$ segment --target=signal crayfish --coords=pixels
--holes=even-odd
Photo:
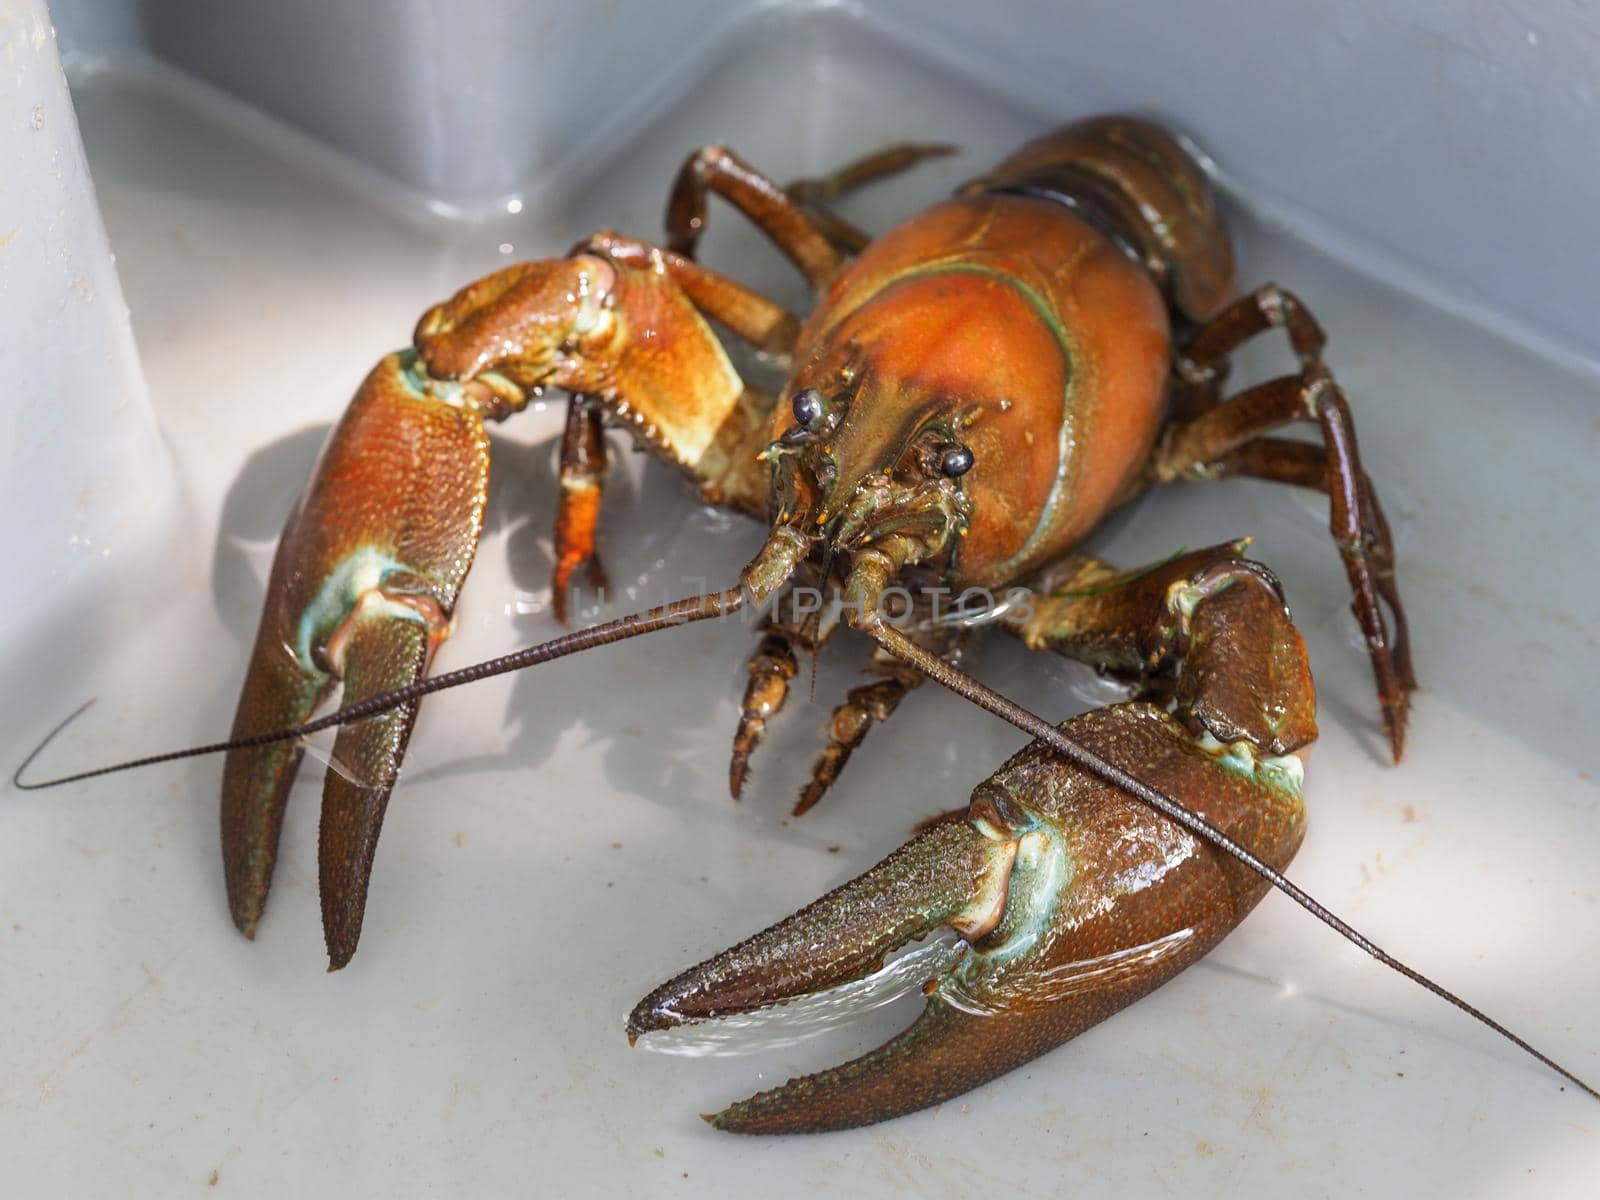
[[[1232,251],[1205,174],[1183,143],[1142,119],[1108,116],[1077,122],[1025,146],[948,199],[871,239],[827,207],[835,196],[945,149],[906,144],[785,189],[721,146],[691,154],[670,193],[665,247],[602,231],[562,258],[511,266],[471,284],[421,317],[412,347],[380,361],[334,431],[280,542],[244,691],[229,740],[145,761],[226,750],[221,825],[229,904],[239,929],[253,937],[271,882],[284,810],[307,732],[340,725],[323,798],[319,870],[330,965],[345,966],[357,948],[381,822],[423,694],[623,639],[760,605],[764,616],[733,741],[729,788],[738,797],[752,756],[807,654],[842,627],[872,640],[875,678],[839,706],[798,812],[818,802],[865,736],[929,677],[1027,731],[1034,741],[975,788],[968,807],[931,820],[886,860],[797,913],[652,991],[627,1017],[629,1038],[781,1004],[865,978],[905,945],[950,928],[961,948],[926,986],[922,1016],[878,1051],[739,1102],[710,1119],[737,1132],[813,1132],[881,1121],[955,1097],[1039,1056],[1156,988],[1213,948],[1274,885],[1373,955],[1491,1026],[1587,1091],[1591,1088],[1488,1018],[1392,958],[1281,876],[1304,835],[1301,756],[1317,736],[1310,665],[1276,578],[1236,540],[1127,570],[1082,552],[1079,544],[1114,509],[1161,482],[1247,476],[1324,492],[1394,759],[1401,758],[1414,676],[1392,542],[1376,489],[1362,468],[1348,401],[1323,362],[1323,330],[1294,295],[1270,285],[1239,295]],[[576,632],[487,664],[428,678],[483,528],[489,466],[486,424],[510,418],[550,387],[567,393],[552,592],[559,616],[580,570],[604,585],[595,548],[609,424],[688,477],[706,502],[769,523],[767,539],[734,586]],[[959,667],[965,643],[986,625],[1125,681],[1131,698],[1052,726],[972,679]],[[712,194],[748,216],[802,273],[818,300],[805,320],[694,258]],[[1234,352],[1273,330],[1286,335],[1297,369],[1231,395],[1224,390]],[[747,384],[711,322],[787,370],[773,393]],[[1297,424],[1317,429],[1316,443],[1274,436]],[[338,686],[343,708],[310,720]]]

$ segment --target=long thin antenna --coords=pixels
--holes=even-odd
[[[1493,1030],[1598,1101],[1600,1092],[1490,1016],[1382,949],[1282,874],[1193,812],[1077,742],[1051,724],[916,644],[899,630],[881,621],[864,628],[878,643],[932,679],[1040,741],[1070,761],[1128,793],[1241,862],[1318,919],[1383,964],[1441,998]]]
[[[729,615],[743,607],[743,591],[736,587],[724,591],[685,598],[659,607],[563,635],[549,641],[453,671],[415,681],[410,685],[377,695],[296,726],[138,758],[36,782],[24,782],[22,776],[53,739],[94,702],[89,701],[60,723],[21,763],[12,777],[12,786],[25,791],[41,790],[123,771],[190,758],[302,738],[322,730],[374,716],[434,692],[450,689],[666,628]]]

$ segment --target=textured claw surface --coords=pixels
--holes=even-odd
[[[835,1069],[808,1076],[758,1094],[705,1118],[714,1127],[729,1132],[756,1134],[812,1133],[857,1127],[927,1107],[967,1091],[981,1081],[1009,1071],[1059,1043],[1052,1040],[1040,1045],[1041,1030],[1016,1016],[972,1015],[934,998],[911,1027],[879,1049]]]
[[[406,353],[387,357],[368,377],[322,452],[311,481],[286,526],[272,568],[263,615],[233,729],[237,736],[299,724],[343,679],[350,698],[410,682],[424,671],[429,650],[446,634],[455,599],[478,544],[487,492],[488,441],[472,394],[458,384],[430,379]],[[409,708],[346,728],[337,741],[326,797],[321,849],[324,898],[330,953],[337,967],[354,951],[377,832],[414,714]],[[284,808],[302,752],[295,742],[231,751],[225,763],[221,810],[223,852],[231,909],[240,929],[252,937],[270,886]]]
[[[938,822],[877,867],[794,916],[658,989],[629,1017],[630,1034],[775,1003],[863,976],[895,947],[940,925],[956,926],[972,947],[929,984],[924,1012],[910,1028],[871,1054],[749,1098],[708,1119],[720,1129],[754,1133],[820,1132],[886,1120],[959,1095],[1056,1047],[1146,994],[1206,953],[1242,919],[1267,888],[1258,877],[1126,795],[1034,744],[1015,756],[976,790],[966,817]],[[1304,832],[1297,760],[1260,758],[1210,739],[1197,741],[1168,714],[1148,704],[1128,704],[1083,715],[1065,726],[1076,740],[1115,762],[1136,764],[1143,780],[1182,802],[1279,869],[1291,859]]]
[[[997,917],[1014,844],[986,837],[965,821],[945,821],[921,833],[872,870],[838,888],[790,918],[668,982],[638,1003],[626,1022],[630,1037],[695,1021],[749,1011],[857,979],[875,970],[892,950],[946,924],[975,933]]]
[[[271,881],[287,797],[304,752],[300,743],[286,741],[229,752],[226,759],[222,788],[221,832],[229,907],[238,928],[245,936],[253,939]],[[303,669],[285,645],[268,638],[264,627],[251,663],[230,736],[301,724],[331,691],[335,681],[322,673]]]
[[[386,808],[419,706],[414,702],[341,728],[334,746],[331,766],[325,782],[319,841],[319,877],[323,923],[331,969],[343,968],[353,956],[359,939],[375,852]],[[421,623],[382,617],[365,621],[350,634],[344,662],[345,700],[352,703],[408,683],[423,675],[431,650],[431,630]]]

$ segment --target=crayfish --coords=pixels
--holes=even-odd
[[[1488,1023],[1489,1019],[1392,959],[1281,876],[1303,838],[1302,754],[1317,736],[1312,675],[1277,579],[1236,540],[1127,570],[1077,549],[1108,513],[1156,484],[1249,476],[1325,493],[1393,757],[1401,758],[1414,675],[1389,526],[1360,458],[1349,402],[1323,361],[1324,332],[1295,295],[1271,285],[1240,295],[1231,247],[1205,174],[1180,140],[1142,119],[1085,119],[1030,143],[947,199],[871,239],[828,208],[832,197],[944,148],[895,146],[824,179],[782,187],[719,145],[691,154],[670,193],[665,246],[601,231],[561,258],[512,266],[471,284],[421,317],[412,346],[379,362],[336,427],[282,536],[237,717],[225,749],[221,826],[229,902],[238,928],[253,937],[270,887],[285,803],[310,729],[341,725],[322,808],[319,876],[328,953],[336,969],[356,951],[380,825],[424,693],[752,604],[764,610],[734,740],[729,782],[734,796],[805,655],[841,628],[867,635],[877,676],[839,706],[799,810],[817,803],[870,730],[930,676],[1012,722],[1036,739],[973,790],[969,806],[929,822],[883,862],[791,917],[655,989],[628,1016],[628,1036],[750,1012],[867,977],[904,945],[951,928],[963,949],[925,984],[922,1016],[880,1050],[733,1105],[712,1121],[741,1132],[816,1132],[884,1120],[958,1095],[1037,1057],[1142,996],[1209,952],[1276,885],[1374,955]],[[558,614],[580,569],[603,583],[595,544],[610,425],[687,477],[705,501],[768,523],[768,537],[735,586],[575,633],[493,663],[428,679],[483,527],[490,462],[486,424],[512,417],[548,388],[567,393],[553,591]],[[986,625],[1125,681],[1131,697],[1054,727],[974,681],[960,667],[964,644]],[[806,320],[694,258],[711,194],[754,221],[804,276],[818,299]],[[1229,395],[1229,359],[1246,341],[1281,330],[1299,363],[1293,372]],[[767,393],[742,377],[712,323],[786,370],[782,389]],[[313,722],[312,713],[342,685],[344,708]],[[1316,429],[1315,442],[1278,436],[1294,425]]]

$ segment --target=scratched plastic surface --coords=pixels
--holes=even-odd
[[[928,687],[869,739],[826,804],[800,822],[785,819],[828,715],[865,651],[841,637],[764,748],[742,805],[728,801],[725,766],[749,632],[734,625],[688,629],[429,702],[386,824],[361,952],[342,974],[324,975],[315,890],[317,774],[310,761],[289,813],[273,900],[253,945],[228,923],[216,843],[215,761],[6,800],[0,815],[0,1155],[18,1192],[204,1193],[208,1179],[249,1192],[803,1195],[843,1184],[862,1195],[1440,1194],[1462,1196],[1589,1195],[1600,1170],[1600,1110],[1440,1003],[1389,975],[1285,901],[1272,897],[1210,958],[1152,998],[1026,1068],[940,1108],[870,1130],[772,1143],[714,1134],[694,1114],[868,1049],[911,1018],[914,996],[825,1035],[747,1055],[688,1058],[629,1051],[622,1016],[650,987],[874,863],[927,814],[953,806],[1019,743],[1012,731]],[[1309,766],[1310,833],[1292,873],[1330,906],[1592,1079],[1600,1075],[1600,882],[1600,744],[1586,711],[1600,662],[1592,611],[1600,580],[1594,524],[1600,388],[1236,211],[1245,279],[1294,286],[1331,331],[1330,360],[1354,398],[1367,462],[1395,517],[1422,678],[1406,765],[1384,764],[1370,681],[1318,500],[1255,484],[1183,487],[1143,501],[1100,535],[1103,551],[1129,565],[1248,532],[1285,582],[1318,671],[1324,735]],[[3,739],[14,749],[92,690],[101,703],[48,757],[60,767],[215,737],[227,726],[275,534],[329,424],[374,358],[402,342],[427,304],[512,257],[552,255],[598,225],[654,235],[671,170],[693,144],[723,138],[778,176],[812,173],[893,138],[949,138],[970,151],[851,202],[850,215],[879,229],[1047,124],[891,48],[822,22],[808,39],[757,35],[595,175],[572,179],[559,209],[466,229],[399,212],[323,153],[182,82],[114,72],[77,81],[83,131],[156,406],[182,474],[186,520],[150,570],[169,582],[167,604],[126,614],[127,642],[95,664],[71,663],[71,688],[32,680],[29,713]],[[554,633],[542,610],[558,414],[547,410],[497,430],[492,522],[441,669]],[[697,507],[676,479],[625,454],[606,503],[602,544],[625,606],[727,581],[759,541],[755,528]],[[979,657],[981,673],[1031,705],[1063,716],[1106,693],[1087,675],[992,639]],[[715,210],[706,258],[798,304],[798,284],[729,212]],[[772,87],[825,93],[796,121]],[[1250,359],[1262,371],[1288,360],[1276,349]]]

